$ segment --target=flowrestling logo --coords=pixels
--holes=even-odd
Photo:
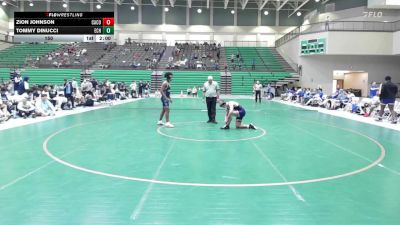
[[[379,18],[383,17],[383,12],[381,11],[366,11],[368,12],[363,12],[364,17],[371,18]]]

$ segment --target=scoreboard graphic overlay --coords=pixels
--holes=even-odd
[[[114,12],[14,12],[14,33],[16,42],[114,42]]]

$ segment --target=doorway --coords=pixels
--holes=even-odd
[[[340,89],[343,89],[352,93],[357,97],[367,97],[368,95],[368,73],[364,71],[352,71],[336,70],[334,71],[333,72],[333,79],[332,86],[333,92],[335,92]]]

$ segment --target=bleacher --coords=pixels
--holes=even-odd
[[[34,64],[38,56],[39,58],[60,47],[60,44],[18,44],[0,51],[0,67],[4,68],[8,68],[23,67],[30,64]]]
[[[66,78],[70,80],[70,79],[75,78],[78,83],[80,83],[80,76],[81,70],[79,69],[23,69],[25,70],[21,70],[21,76],[23,77],[27,76],[30,78],[29,83],[32,84],[50,84],[61,85],[64,83],[64,79]]]
[[[96,64],[93,69],[102,69],[104,68],[116,70],[117,69],[135,69],[142,70],[148,68],[153,68],[157,65],[150,66],[154,59],[156,59],[158,63],[166,48],[166,43],[138,43],[134,42],[132,43],[126,43],[122,45],[117,46],[105,55],[102,59],[98,60]]]
[[[243,58],[243,62],[241,70],[252,70],[253,59],[255,59],[255,70],[260,71],[285,71],[283,66],[279,62],[272,52],[271,48],[259,47],[225,47],[226,60],[228,63],[230,70],[234,70],[231,62],[231,57],[233,53],[234,57],[234,64],[236,64],[236,68],[235,70],[239,70],[239,63],[236,57],[237,52],[239,52],[240,57]]]
[[[9,79],[10,81],[10,69],[8,68],[0,68],[0,83],[7,82]]]
[[[59,85],[63,84],[65,78],[69,79],[76,78],[77,83],[80,83],[80,76],[81,70],[77,69],[23,69],[18,71],[20,71],[21,77],[29,77],[29,83],[32,85],[50,84]],[[10,80],[10,72],[13,71],[8,68],[0,68],[0,82],[4,81],[5,82]]]
[[[146,70],[96,70],[92,73],[92,77],[102,82],[107,79],[113,82],[124,82],[128,84],[135,80],[137,82],[142,80],[143,81],[150,81],[151,79],[151,73],[153,72]]]
[[[224,66],[219,63],[219,60],[217,56],[218,48],[216,44],[203,44],[181,43],[175,45],[174,49],[171,55],[167,55],[167,57],[173,56],[172,69],[177,69],[200,70],[215,70],[218,64],[217,68],[221,68]],[[165,65],[160,65],[169,69],[168,63],[165,63]],[[175,51],[179,49],[179,54]],[[220,53],[220,57],[222,56]]]
[[[173,71],[173,80],[171,86],[171,93],[176,94],[180,94],[182,90],[184,94],[188,88],[192,89],[195,85],[198,89],[198,87],[202,87],[205,82],[207,81],[207,77],[209,76],[213,76],[214,80],[218,82],[220,82],[220,72],[204,71],[200,72],[194,71]]]
[[[281,71],[284,69],[283,65],[280,64],[277,59],[272,52],[271,48],[264,48],[258,47],[256,48],[255,48],[264,63],[264,64],[269,71]]]
[[[254,82],[258,80],[259,81],[263,84],[274,82],[285,78],[290,76],[290,73],[286,72],[231,72],[232,86],[232,94],[246,94],[244,95],[252,94]]]
[[[95,64],[101,58],[108,53],[109,49],[111,50],[115,45],[114,43],[73,43],[69,44],[61,45],[60,48],[46,54],[46,57],[42,57],[36,65],[40,68],[67,68],[71,69],[75,68],[78,69],[84,68],[88,68]]]

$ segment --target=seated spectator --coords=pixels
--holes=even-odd
[[[194,86],[191,91],[192,92],[192,96],[195,97],[197,97],[197,93],[198,91],[196,87]]]
[[[161,96],[161,94],[159,90],[157,89],[155,92],[155,98],[160,98]]]
[[[215,70],[219,70],[219,63],[214,63],[214,68]]]
[[[0,120],[3,121],[8,121],[12,116],[9,111],[9,110],[8,106],[6,102],[2,102],[4,101],[1,99],[0,100]]]
[[[365,117],[369,117],[374,111],[374,110],[380,106],[380,100],[378,96],[374,96],[373,98],[365,98],[360,102],[359,106],[360,110],[360,114],[364,116]]]
[[[55,109],[56,111],[61,110],[67,110],[72,109],[72,105],[70,104],[68,104],[68,100],[64,95],[63,93],[59,93],[56,97],[52,98],[52,101],[50,100],[55,107]]]
[[[36,116],[35,111],[35,107],[31,102],[29,99],[29,97],[24,97],[22,101],[18,103],[17,107],[19,116],[24,118],[25,119],[29,117],[35,118]]]
[[[54,116],[55,114],[55,109],[53,105],[51,103],[47,98],[47,95],[42,95],[40,99],[36,101],[36,114],[39,116],[44,116],[42,117],[50,116]]]
[[[83,104],[84,107],[90,107],[94,106],[95,102],[93,99],[93,96],[89,94],[88,93],[85,97],[85,100]]]

